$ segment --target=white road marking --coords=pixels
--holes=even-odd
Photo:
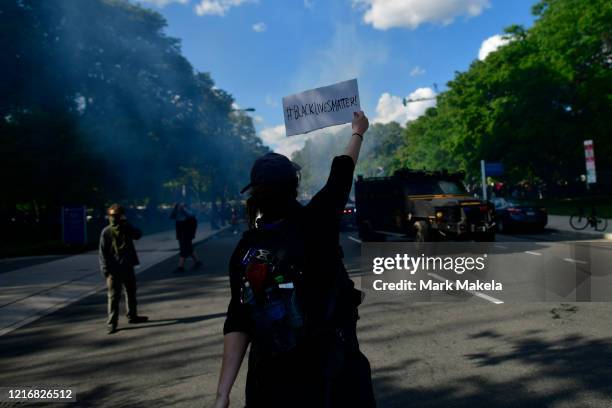
[[[563,260],[571,263],[582,264],[588,264],[588,262],[586,261],[578,260],[571,258],[563,258]]]
[[[508,249],[508,247],[506,246],[501,245],[497,244],[494,245],[494,246],[501,249]]]
[[[348,236],[348,240],[349,239],[353,241],[361,244],[363,242],[357,238],[356,238],[352,236]]]
[[[469,293],[482,299],[486,300],[495,304],[503,304],[504,302],[491,296],[485,294],[477,291],[465,290],[464,291]],[[438,280],[443,282],[448,280],[441,276],[434,273],[428,273],[428,275]]]
[[[404,237],[407,235],[405,234],[392,232],[390,231],[377,230],[373,232],[375,232],[380,234],[392,236],[399,237]]]
[[[524,251],[525,253],[537,256],[541,256],[542,254],[538,252],[532,251]]]

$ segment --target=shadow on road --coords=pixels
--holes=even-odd
[[[579,334],[569,335],[553,341],[538,337],[534,331],[527,332],[519,338],[507,336],[492,330],[488,330],[472,335],[467,341],[486,338],[499,343],[504,349],[510,346],[510,352],[481,351],[461,356],[471,361],[478,367],[495,366],[501,371],[505,370],[507,364],[517,363],[529,370],[522,371],[530,373],[508,381],[497,381],[486,376],[468,375],[432,388],[401,388],[393,383],[397,378],[392,367],[380,368],[375,374],[375,384],[379,406],[384,407],[472,408],[476,407],[529,408],[559,406],[584,406],[585,392],[598,401],[612,401],[612,382],[610,378],[612,371],[612,339],[589,339]],[[595,404],[591,406],[608,406]]]
[[[185,318],[171,319],[149,320],[147,323],[129,326],[127,327],[119,328],[118,331],[132,330],[137,329],[143,329],[157,327],[168,326],[180,324],[186,324],[195,323],[212,319],[221,318],[225,318],[226,314],[225,311],[221,313],[216,313],[207,315],[193,316],[187,317]]]

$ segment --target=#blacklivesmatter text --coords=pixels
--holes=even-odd
[[[331,99],[321,102],[316,102],[298,105],[296,104],[286,108],[286,116],[288,121],[293,120],[297,120],[303,117],[314,115],[319,115],[324,113],[335,112],[339,111],[343,109],[348,109],[354,106],[359,106],[358,95],[355,95],[350,97],[335,99]]]

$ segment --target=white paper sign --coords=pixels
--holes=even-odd
[[[289,96],[283,97],[283,107],[286,131],[287,136],[301,134],[327,127],[351,122],[353,118],[353,112],[361,111],[357,82],[356,78],[332,85],[311,90]]]

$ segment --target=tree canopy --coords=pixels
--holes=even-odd
[[[519,26],[511,26],[505,31],[510,43],[490,54],[484,61],[475,60],[466,72],[458,72],[448,84],[448,90],[439,95],[436,107],[428,110],[425,115],[407,124],[403,140],[394,154],[396,167],[463,170],[474,176],[479,173],[479,160],[502,162],[505,166],[509,180],[538,179],[551,183],[576,179],[584,170],[583,139],[594,139],[598,168],[612,169],[612,125],[609,119],[612,115],[612,3],[605,0],[541,0],[532,8],[537,20],[529,30]]]
[[[267,151],[255,132],[251,118],[233,108],[233,96],[215,86],[210,74],[196,71],[181,53],[180,41],[163,33],[167,22],[158,13],[123,0],[56,0],[52,1],[10,0],[0,4],[1,45],[4,58],[0,86],[0,151],[3,167],[1,177],[3,188],[1,207],[7,208],[22,203],[36,202],[43,206],[56,206],[68,203],[95,205],[116,201],[145,203],[171,199],[184,184],[191,196],[201,200],[233,197],[244,182],[249,167],[255,157]]]

